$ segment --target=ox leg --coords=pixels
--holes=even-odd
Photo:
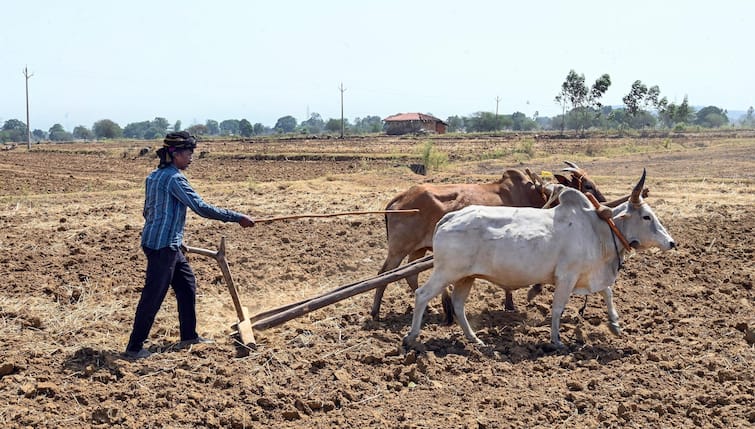
[[[472,330],[465,313],[465,302],[471,290],[474,280],[473,278],[465,278],[454,283],[454,286],[451,298],[457,319],[467,339],[481,346],[485,346],[484,342],[479,339]]]
[[[377,320],[379,316],[382,299],[387,285],[381,286],[375,289],[375,293],[371,310],[370,314],[373,320]],[[404,256],[393,256],[389,255],[385,261],[378,274],[391,270],[399,266]]]
[[[557,347],[564,347],[560,340],[560,319],[576,282],[576,278],[557,279],[553,300],[552,310],[551,342]]]
[[[611,287],[608,287],[600,292],[603,297],[605,304],[606,304],[609,321],[609,327],[612,333],[618,336],[622,335],[621,334],[621,329],[618,321],[619,317],[613,303],[613,293]]]
[[[406,277],[406,281],[412,292],[416,291],[419,286],[418,281],[419,273]],[[424,248],[413,252],[409,255],[407,263],[410,263],[425,256],[426,252]]]
[[[453,324],[455,312],[453,303],[452,302],[451,294],[449,292],[449,288],[444,288],[441,299],[442,303],[442,306],[444,313],[443,325],[449,326]]]
[[[415,343],[420,331],[423,315],[430,300],[441,293],[448,283],[438,275],[434,271],[425,285],[417,289],[415,293],[415,304],[413,312],[411,331],[403,338],[403,345],[411,345]]]
[[[541,293],[543,288],[542,284],[536,284],[532,286],[531,286],[529,290],[528,289],[527,298],[528,302],[535,298],[535,297]]]
[[[513,300],[513,296],[512,292],[507,290],[505,293],[505,298],[504,307],[505,311],[510,312],[516,312],[517,310]]]

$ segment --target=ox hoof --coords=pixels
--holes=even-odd
[[[403,337],[402,342],[402,346],[406,347],[411,348],[417,344],[416,338],[418,337],[414,336],[407,335]]]
[[[546,351],[561,351],[567,348],[560,340],[561,339],[552,339],[550,343],[546,344],[545,347]]]
[[[609,328],[612,333],[617,336],[621,336],[622,332],[618,322],[609,322]]]
[[[417,341],[415,337],[411,337],[408,335],[402,339],[402,346],[404,353],[406,353],[411,350],[413,350],[422,353],[426,353],[426,347],[422,344]]]
[[[527,298],[528,302],[531,301],[542,292],[543,288],[541,284],[537,284],[533,286],[528,290],[527,294]]]

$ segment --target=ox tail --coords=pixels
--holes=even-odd
[[[448,287],[443,290],[441,301],[442,299],[442,306],[444,313],[443,325],[449,326],[453,324],[455,314],[454,309],[450,295]]]
[[[393,198],[386,206],[385,209],[387,211],[397,209],[396,207],[393,207],[403,194]],[[389,238],[388,217],[389,213],[385,213],[384,218],[384,222],[386,233],[386,240],[389,241],[390,236]]]

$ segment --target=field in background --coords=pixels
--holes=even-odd
[[[632,255],[617,283],[616,301],[625,335],[618,339],[607,333],[603,301],[591,296],[584,320],[575,314],[582,300],[572,299],[562,322],[567,352],[548,348],[550,290],[528,303],[517,293],[518,313],[503,313],[501,290],[479,281],[469,298],[469,320],[492,349],[479,350],[465,342],[458,326],[443,327],[436,316],[427,317],[421,338],[431,350],[425,355],[399,353],[398,346],[410,323],[412,298],[403,283],[388,287],[380,322],[369,319],[370,292],[258,334],[259,348],[245,354],[227,336],[235,314],[215,263],[191,256],[200,285],[198,304],[200,333],[216,339],[218,344],[178,351],[175,301],[168,296],[153,329],[150,349],[163,352],[140,363],[121,359],[143,280],[144,258],[139,248],[144,177],[156,166],[156,159],[138,152],[155,142],[120,142],[35,145],[31,154],[21,147],[0,153],[0,244],[2,251],[0,298],[0,422],[5,426],[170,426],[244,427],[262,423],[277,426],[436,427],[441,420],[450,427],[553,426],[743,426],[755,423],[752,331],[755,327],[752,281],[754,276],[752,240],[755,210],[755,136],[707,134],[640,138],[552,139],[530,135],[447,137],[215,141],[200,143],[187,176],[208,202],[261,216],[382,209],[390,198],[413,184],[494,181],[507,167],[556,172],[569,159],[589,171],[609,199],[627,193],[644,168],[648,169],[649,202],[681,247],[673,252]],[[186,238],[189,245],[214,249],[222,236],[228,239],[230,265],[244,302],[253,312],[298,300],[353,281],[374,276],[385,257],[385,228],[379,215],[282,222],[247,230],[189,215]],[[421,161],[428,144],[444,161],[421,177],[407,167]]]

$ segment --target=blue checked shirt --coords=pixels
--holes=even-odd
[[[141,246],[156,250],[167,247],[177,250],[182,243],[187,207],[191,208],[194,212],[203,217],[228,222],[238,222],[243,216],[239,213],[207,204],[193,189],[184,175],[173,165],[169,165],[161,169],[154,170],[146,179],[146,185],[145,202],[143,212],[145,223],[142,233]]]

